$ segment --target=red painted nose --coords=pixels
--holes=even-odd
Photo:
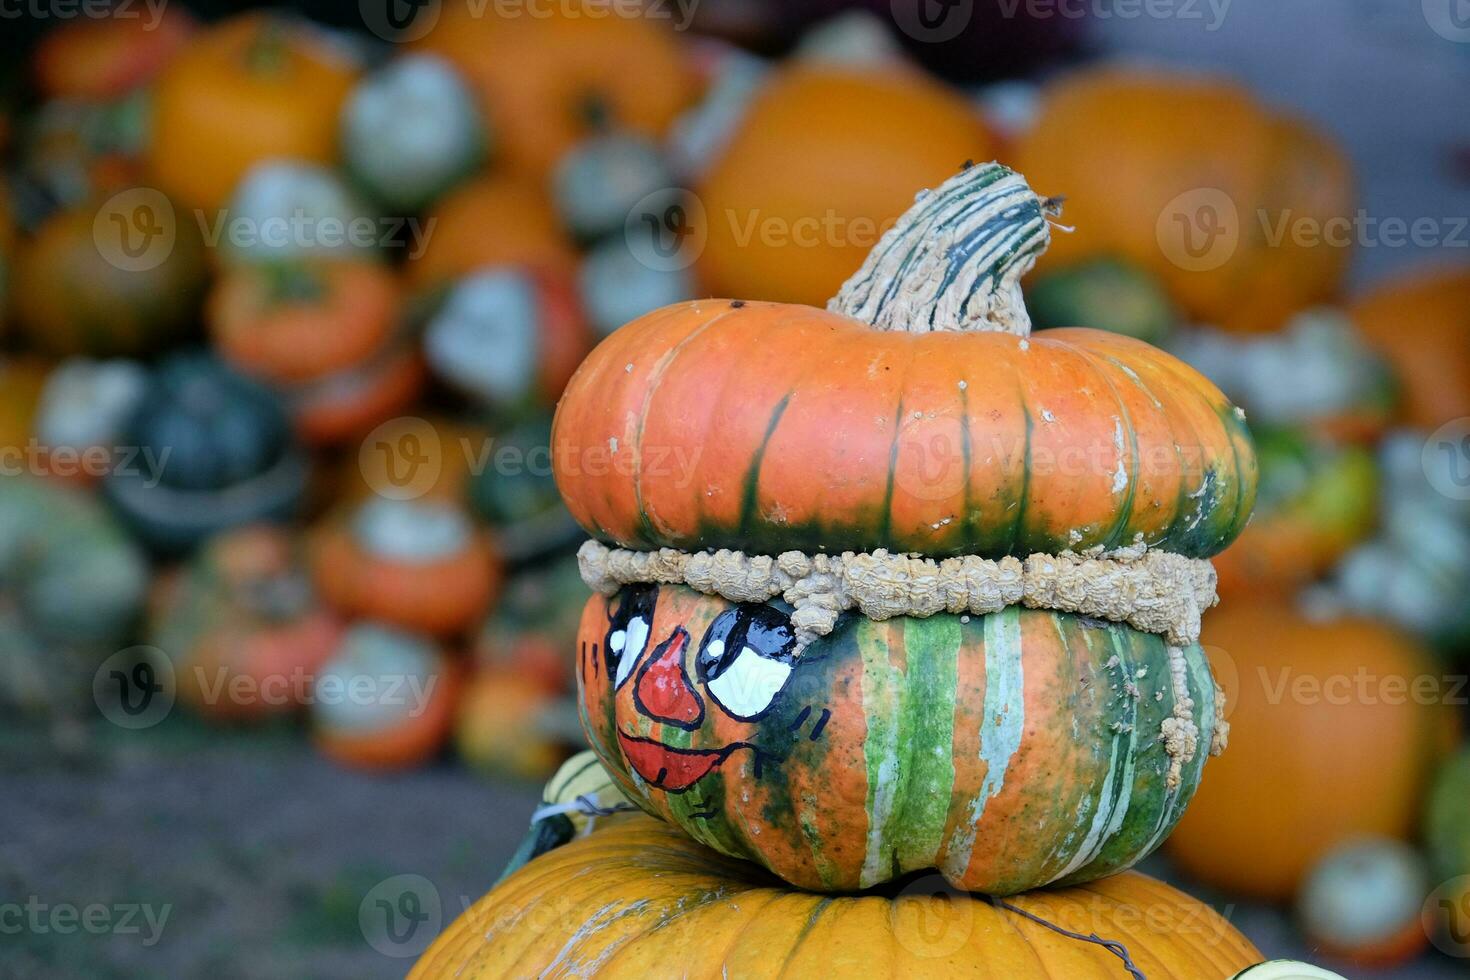
[[[704,704],[694,688],[684,667],[684,655],[689,643],[689,633],[682,627],[677,627],[671,636],[656,648],[639,672],[636,682],[634,696],[640,710],[651,719],[687,730],[697,729],[704,717]]]

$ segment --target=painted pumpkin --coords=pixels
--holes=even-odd
[[[575,724],[557,726],[558,715],[575,716],[571,704],[546,688],[533,677],[502,669],[480,669],[471,675],[459,703],[454,737],[457,751],[470,765],[484,772],[535,781],[547,779],[570,754],[572,744],[562,735],[568,727],[575,733]]]
[[[317,530],[312,550],[313,577],[325,600],[345,614],[375,619],[408,629],[438,635],[462,632],[483,615],[498,591],[503,576],[498,558],[488,537],[473,525],[463,510],[449,503],[426,500],[403,501],[378,498],[362,504],[345,517],[330,518]]]
[[[1428,868],[1418,851],[1403,841],[1375,838],[1366,838],[1347,842],[1327,854],[1308,875],[1296,904],[1298,917],[1308,941],[1327,956],[1366,969],[1392,968],[1414,959],[1429,945],[1421,917],[1430,886]]]
[[[959,889],[1007,895],[1041,885],[1087,882],[1126,869],[1161,843],[1189,802],[1207,754],[1200,750],[1171,781],[1172,758],[1160,736],[1168,718],[1188,719],[1208,747],[1216,729],[1216,691],[1203,653],[1195,646],[1172,658],[1162,637],[1065,614],[1013,608],[988,616],[899,617],[879,623],[853,615],[795,657],[789,615],[772,604],[735,604],[681,587],[628,587],[614,600],[595,595],[585,608],[578,640],[578,675],[589,742],[631,796],[710,847],[760,863],[799,887],[829,892],[868,888],[913,871],[936,868]]]
[[[432,229],[407,257],[406,271],[411,283],[418,288],[441,286],[486,266],[520,265],[560,272],[572,270],[577,256],[540,181],[504,174],[497,174],[474,179],[440,200],[423,225]]]
[[[967,101],[919,75],[817,65],[792,67],[779,72],[755,96],[736,129],[695,188],[704,214],[704,239],[696,268],[704,289],[712,294],[810,304],[823,304],[858,267],[884,230],[912,203],[915,188],[936,185],[967,159],[984,160],[994,155],[994,145]]]
[[[394,335],[401,300],[395,275],[387,268],[368,263],[317,262],[242,267],[226,271],[214,285],[205,314],[210,333],[222,355],[241,370],[270,381],[290,382],[311,379],[353,367],[372,357]]]
[[[317,676],[312,689],[311,712],[314,744],[330,759],[348,767],[372,770],[400,769],[426,763],[441,752],[449,736],[461,684],[459,668],[427,637],[374,623],[360,623],[349,630]]]
[[[1375,455],[1363,447],[1334,445],[1290,430],[1255,430],[1261,477],[1255,515],[1238,539],[1214,559],[1221,596],[1288,592],[1323,574],[1356,544],[1372,533],[1378,518],[1379,478]]]
[[[1363,834],[1412,840],[1432,773],[1451,746],[1457,723],[1442,674],[1426,651],[1395,629],[1366,619],[1311,620],[1279,599],[1259,595],[1212,612],[1205,619],[1203,640],[1226,693],[1232,735],[1230,750],[1217,760],[1166,847],[1180,869],[1210,885],[1240,895],[1280,901],[1293,897],[1310,868],[1334,847]]]
[[[244,175],[256,162],[276,158],[329,165],[336,158],[337,122],[342,106],[356,80],[358,70],[341,49],[303,27],[278,15],[250,13],[216,24],[194,38],[164,70],[155,87],[148,163],[155,184],[186,207],[213,210],[224,207]]]
[[[490,139],[465,79],[448,63],[437,56],[413,54],[395,60],[360,83],[344,108],[342,120],[342,152],[346,169],[378,202],[401,213],[418,213],[471,173],[484,159]]]
[[[1079,71],[1050,85],[1034,127],[1017,142],[1012,159],[1039,190],[1066,197],[1068,222],[1077,232],[1057,238],[1042,272],[1102,256],[1131,260],[1157,275],[1189,318],[1239,332],[1271,331],[1300,309],[1329,300],[1339,287],[1351,253],[1349,248],[1292,233],[1297,222],[1324,229],[1329,221],[1347,221],[1356,205],[1348,163],[1338,146],[1300,121],[1275,114],[1257,102],[1244,88],[1213,79],[1159,71],[1106,67]]]
[[[140,537],[159,552],[184,551],[218,531],[259,521],[280,520],[293,516],[304,495],[309,466],[290,438],[289,423],[271,393],[207,355],[188,353],[173,356],[155,368],[147,391],[123,430],[124,445],[138,448],[133,465],[114,468],[103,482],[104,493]]]
[[[186,11],[172,5],[160,5],[155,8],[139,7],[100,17],[89,14],[64,23],[41,39],[32,57],[32,73],[38,92],[46,99],[112,100],[150,82],[169,62],[195,32],[196,24]]]
[[[694,979],[873,975],[987,978],[991,980],[1126,975],[1122,952],[1139,975],[1158,980],[1224,977],[1261,958],[1256,948],[1214,911],[1162,883],[1138,874],[1121,875],[1082,889],[1034,893],[1000,905],[983,898],[956,895],[928,880],[885,894],[834,897],[794,890],[747,863],[729,860],[647,817],[631,815],[602,820],[591,834],[536,858],[465,912],[432,945],[408,975],[414,980],[453,976],[526,976],[558,971],[594,973],[611,980],[677,974]]]
[[[4,582],[5,602],[0,605],[0,701],[29,711],[74,711],[89,701],[92,678],[103,659],[125,646],[142,610],[148,579],[147,563],[139,549],[94,497],[72,487],[12,474],[0,478],[0,582]]]
[[[425,327],[423,344],[426,361],[437,376],[497,415],[513,418],[526,410],[553,406],[592,342],[569,276],[557,271],[527,266],[485,266],[455,282]]]
[[[119,211],[100,214],[97,207],[84,206],[57,211],[21,244],[15,262],[15,280],[24,286],[14,290],[11,306],[16,324],[30,346],[55,355],[82,354],[109,356],[153,353],[184,338],[194,327],[206,285],[207,270],[204,249],[195,224],[179,214],[172,224],[173,245],[157,264],[144,268],[131,267],[126,250],[130,245],[147,247],[147,239],[136,238],[128,228],[122,241],[114,242],[112,228],[102,222],[104,217],[125,218]]]
[[[1470,935],[1465,931],[1470,919],[1470,751],[1463,751],[1442,768],[1437,778],[1429,801],[1424,835],[1435,881],[1442,882],[1442,904],[1432,910],[1441,919],[1436,924],[1441,948],[1464,955],[1470,954]]]
[[[1391,363],[1402,384],[1405,422],[1431,431],[1450,420],[1470,415],[1470,331],[1465,328],[1466,310],[1470,308],[1470,267],[1421,270],[1385,283],[1355,301],[1348,310],[1359,329]]]
[[[594,0],[573,0],[528,12],[486,16],[473,2],[444,3],[433,30],[417,44],[419,49],[443,55],[465,75],[478,95],[497,140],[497,152],[509,167],[525,174],[546,174],[565,151],[584,137],[610,126],[653,138],[661,136],[676,114],[697,95],[695,82],[671,25],[643,11],[602,4]]]
[[[316,672],[336,648],[342,631],[337,619],[317,606],[298,541],[285,530],[263,524],[227,532],[210,541],[176,579],[161,583],[151,616],[150,643],[173,657],[179,698],[195,712],[219,720],[251,720],[295,711],[307,701]]]

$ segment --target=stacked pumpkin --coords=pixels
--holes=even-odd
[[[1054,208],[1006,167],[974,165],[918,199],[825,309],[734,299],[675,304],[630,323],[601,344],[576,373],[557,412],[552,442],[559,488],[590,540],[579,553],[584,578],[597,593],[583,610],[575,657],[581,716],[591,746],[624,795],[663,823],[635,817],[514,875],[429,951],[418,975],[537,973],[556,959],[629,976],[653,972],[669,948],[636,941],[649,933],[709,936],[708,891],[725,897],[719,928],[760,929],[759,942],[679,944],[690,975],[766,975],[794,962],[911,968],[1011,977],[1038,975],[1033,943],[1069,972],[1125,965],[1153,977],[1227,975],[1253,962],[1255,951],[1221,922],[1211,942],[1159,927],[1112,945],[1099,939],[1137,901],[1181,911],[1190,900],[1130,872],[1090,891],[1061,891],[1005,902],[958,899],[975,926],[944,950],[924,946],[912,923],[932,906],[892,899],[902,878],[926,872],[949,888],[998,896],[1084,884],[1123,872],[1160,844],[1190,803],[1208,756],[1226,744],[1222,698],[1198,641],[1200,613],[1215,601],[1208,559],[1240,533],[1255,498],[1255,453],[1238,412],[1203,376],[1145,343],[1082,327],[1033,337],[1018,282],[1047,245]],[[533,911],[560,901],[591,865],[607,929],[586,929],[579,915],[539,920]],[[1102,916],[1079,929],[1076,906],[1100,895]],[[788,917],[755,914],[778,899],[796,911]]]

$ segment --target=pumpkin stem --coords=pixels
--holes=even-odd
[[[1124,967],[1134,980],[1147,980],[1146,976],[1142,973],[1132,960],[1130,953],[1124,944],[1115,940],[1105,940],[1095,933],[1084,935],[1071,931],[1024,910],[1000,898],[992,898],[991,901],[998,907],[1022,917],[1068,938],[1099,945],[1122,960]]]
[[[1019,174],[995,162],[967,167],[936,189],[919,193],[915,203],[877,243],[860,269],[828,304],[828,310],[863,320],[877,329],[916,332],[977,330],[1029,335],[1031,324],[1020,290],[1020,280],[1050,243],[1049,221],[1060,213],[1060,200],[1040,198]]]

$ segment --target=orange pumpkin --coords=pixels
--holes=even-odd
[[[417,399],[426,384],[428,375],[422,356],[415,346],[400,339],[385,346],[365,363],[314,379],[282,387],[280,391],[292,414],[296,430],[304,441],[313,445],[326,445],[350,442],[363,436],[382,423],[406,411]]]
[[[399,769],[427,762],[441,751],[449,736],[462,683],[460,668],[427,638],[372,624],[361,624],[348,631],[332,658],[322,667],[312,691],[313,741],[323,754],[344,766],[371,770]]]
[[[357,450],[342,459],[330,492],[334,500],[357,504],[374,495],[404,499],[429,499],[458,504],[466,500],[473,474],[492,460],[495,443],[488,431],[478,426],[431,415],[424,417],[411,415],[391,419],[369,433]]]
[[[14,451],[24,449],[34,434],[34,423],[40,399],[53,365],[39,359],[0,357],[0,450]]]
[[[237,266],[226,271],[216,283],[205,311],[211,335],[223,356],[244,371],[271,381],[288,382],[317,378],[361,364],[384,346],[396,329],[400,300],[397,278],[390,269],[371,263],[322,262],[296,265]]]
[[[559,220],[543,185],[535,180],[499,173],[469,182],[441,200],[424,224],[428,232],[418,255],[410,255],[406,267],[410,283],[419,289],[443,284],[483,266],[525,265],[569,274],[576,264],[576,253]]]
[[[37,89],[44,98],[102,101],[115,99],[150,81],[184,45],[197,28],[192,16],[177,6],[159,4],[157,9],[138,6],[103,17],[81,16],[51,31],[38,45],[33,55],[32,70]]]
[[[191,41],[160,76],[154,94],[149,165],[155,184],[187,207],[211,210],[223,208],[250,165],[272,157],[327,164],[335,160],[339,112],[357,77],[358,69],[339,50],[297,24],[271,14],[252,13],[238,16],[208,29]]]
[[[950,891],[925,879],[879,894],[832,896],[796,891],[748,863],[727,859],[644,815],[627,815],[601,820],[591,834],[535,858],[462,914],[432,945],[409,974],[410,980],[458,976],[490,977],[592,972],[609,980],[677,975],[702,980],[724,977],[897,976],[1007,980],[1124,976],[1123,953],[1139,975],[1155,980],[1225,978],[1261,959],[1253,945],[1213,910],[1164,884],[1132,871],[1082,888],[1031,893],[1003,904]]]
[[[179,213],[173,223],[173,246],[155,263],[140,268],[130,267],[127,254],[112,251],[111,230],[95,231],[104,219],[123,215],[86,206],[57,211],[23,242],[16,257],[12,308],[17,325],[33,347],[58,355],[82,353],[103,356],[152,353],[182,338],[193,327],[205,288],[207,272],[203,245],[194,222]],[[153,262],[145,251],[144,261]]]
[[[695,189],[704,212],[705,239],[696,268],[705,290],[713,294],[820,305],[859,267],[876,240],[912,202],[915,189],[935,186],[968,159],[986,160],[994,156],[995,144],[966,100],[915,73],[867,71],[828,65],[800,65],[780,71],[756,96],[731,139]]]
[[[1237,894],[1272,900],[1290,899],[1311,867],[1335,846],[1355,836],[1376,835],[1410,841],[1418,827],[1422,801],[1437,763],[1449,752],[1458,723],[1433,658],[1409,638],[1378,622],[1355,619],[1315,622],[1281,600],[1263,596],[1226,605],[1206,615],[1203,641],[1226,693],[1231,729],[1230,750],[1214,761],[1193,802],[1166,847],[1182,870],[1211,885]]]
[[[443,3],[434,29],[418,43],[419,49],[440,54],[460,69],[477,93],[486,112],[497,154],[514,170],[535,175],[546,173],[568,147],[607,126],[657,138],[696,94],[696,80],[672,31],[644,11],[591,0],[577,0],[508,11],[486,10],[471,1]]]
[[[568,700],[557,697],[534,678],[503,669],[481,669],[472,674],[459,704],[454,741],[461,756],[478,769],[529,780],[546,780],[570,754],[568,742],[549,726],[561,708],[572,716],[571,727],[575,730],[575,709]]]
[[[1100,257],[1124,258],[1155,272],[1188,316],[1228,329],[1247,332],[1274,330],[1293,312],[1331,298],[1343,279],[1351,249],[1295,233],[1301,229],[1331,231],[1328,221],[1346,222],[1355,204],[1348,162],[1336,144],[1300,121],[1275,114],[1257,102],[1243,87],[1210,78],[1130,68],[1105,67],[1080,71],[1050,85],[1033,128],[1018,141],[1012,160],[1041,192],[1066,197],[1067,222],[1076,232],[1058,237],[1041,269],[1053,270]]]
[[[381,620],[410,629],[438,635],[461,632],[483,615],[498,591],[503,577],[499,561],[486,534],[473,526],[460,508],[442,502],[377,499],[359,506],[348,518],[330,518],[315,536],[312,559],[314,579],[329,603],[346,614]]]
[[[1388,358],[1401,382],[1404,420],[1411,425],[1432,431],[1450,420],[1470,415],[1470,267],[1425,270],[1389,281],[1358,299],[1348,310],[1363,334]]]
[[[180,700],[199,714],[218,720],[251,720],[292,712],[305,702],[315,673],[337,647],[342,627],[335,617],[316,605],[297,540],[281,528],[258,525],[224,533],[209,542],[177,579],[165,579],[155,593],[150,614],[150,642],[176,657],[175,674]]]
[[[968,170],[921,199],[827,308],[715,299],[676,304],[642,317],[605,339],[582,364],[559,404],[551,437],[556,481],[574,518],[590,535],[625,548],[736,549],[769,556],[788,551],[870,551],[996,557],[1142,544],[1205,558],[1234,540],[1250,514],[1257,479],[1254,453],[1242,418],[1212,383],[1171,356],[1133,338],[1081,327],[1031,334],[1016,282],[1046,243],[1045,205],[1007,168],[989,165]]]

